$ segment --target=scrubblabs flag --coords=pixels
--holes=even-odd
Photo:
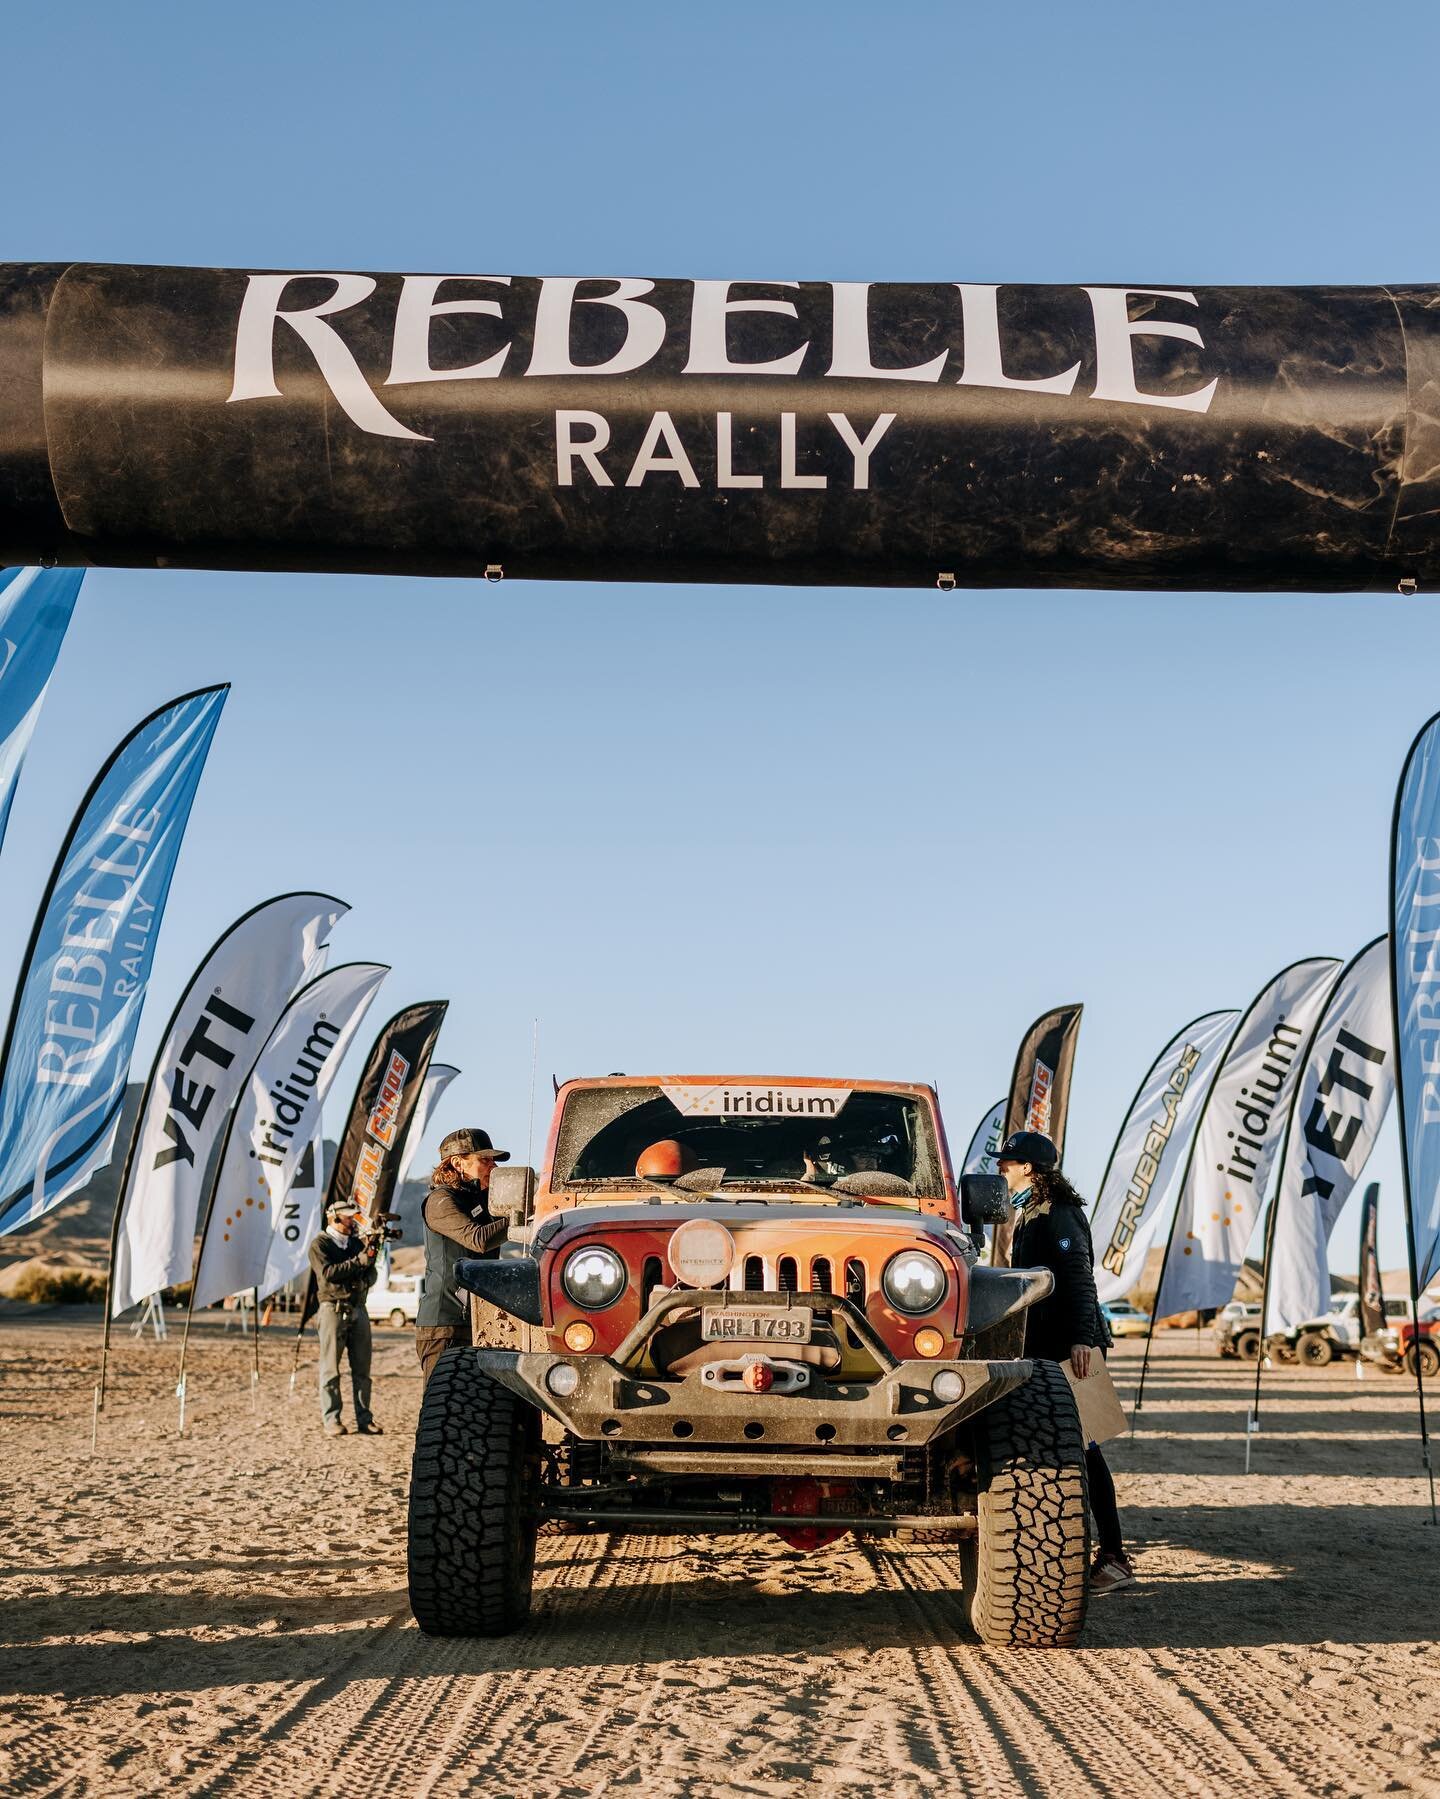
[[[385,965],[354,963],[333,968],[305,985],[289,1003],[251,1070],[227,1129],[197,1265],[192,1312],[230,1294],[262,1286],[277,1242],[292,1247],[301,1238],[300,1206],[288,1196],[301,1156],[312,1137],[327,1094],[376,992],[389,971]]]
[[[1079,1027],[1083,1008],[1079,1003],[1059,1007],[1036,1020],[1022,1039],[1014,1067],[1005,1118],[1005,1136],[1020,1130],[1036,1131],[1052,1138],[1063,1158],[1070,1086]]]
[[[969,1146],[963,1166],[963,1173],[993,1175],[997,1173],[995,1153],[1004,1139],[1004,1125],[1007,1101],[1002,1100],[989,1109],[979,1124]]]
[[[348,1198],[370,1217],[389,1209],[405,1144],[448,1002],[420,1002],[395,1015],[379,1033],[362,1071],[327,1186],[327,1201]],[[300,1273],[309,1245],[276,1243],[261,1292],[270,1291]]]
[[[437,1106],[445,1091],[461,1071],[454,1065],[430,1063],[411,1124],[403,1145],[396,1181],[397,1190],[409,1179]]]
[[[1254,1000],[1239,1025],[1208,1094],[1176,1212],[1155,1312],[1156,1318],[1194,1309],[1219,1308],[1230,1301],[1264,1196],[1303,1063],[1302,1050],[1313,1029],[1340,966],[1334,958],[1312,958],[1295,963],[1278,974]]]
[[[185,696],[154,712],[118,746],[93,782],[62,849],[35,923],[12,1010],[0,1080],[0,1235],[13,1231],[41,1216],[108,1162],[119,1120],[130,1059],[168,892],[195,793],[229,687],[217,686]]]
[[[1265,1335],[1290,1329],[1330,1309],[1329,1238],[1371,1153],[1394,1092],[1394,1063],[1388,939],[1382,936],[1367,946],[1347,966],[1332,991],[1309,1048],[1287,1137],[1275,1196],[1266,1271]]]
[[[1181,1181],[1209,1087],[1240,1018],[1238,1010],[1214,1012],[1196,1019],[1170,1040],[1149,1069],[1116,1138],[1091,1221],[1097,1293],[1103,1303],[1119,1299],[1135,1285],[1170,1201]]]
[[[1383,1286],[1378,1254],[1378,1213],[1379,1183],[1368,1184],[1362,1203],[1360,1224],[1359,1277],[1359,1305],[1362,1337],[1372,1335],[1384,1328],[1386,1322]]]
[[[1392,838],[1391,871],[1391,951],[1402,1153],[1414,1296],[1423,1293],[1440,1268],[1440,716],[1431,719],[1413,742],[1397,790]]]
[[[25,567],[0,570],[0,841],[4,837],[21,767],[75,603],[83,577],[83,570]]]
[[[296,987],[314,970],[331,930],[349,908],[330,895],[302,892],[282,895],[253,908],[228,928],[198,967],[175,1010],[149,1076],[119,1195],[112,1263],[111,1316],[117,1316],[152,1293],[189,1277],[199,1212],[213,1152],[249,1069]]]

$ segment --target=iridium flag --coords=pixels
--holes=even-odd
[[[1391,1102],[1394,1088],[1394,1039],[1390,992],[1388,939],[1381,936],[1356,955],[1335,984],[1309,1046],[1284,1149],[1275,1197],[1266,1268],[1264,1334],[1287,1331],[1328,1311],[1330,1295],[1329,1240],[1335,1224],[1369,1158]]]
[[[113,1253],[110,1315],[117,1316],[152,1293],[190,1277],[197,1225],[212,1154],[248,1072],[289,998],[317,961],[332,928],[349,911],[345,903],[325,894],[301,892],[281,895],[250,910],[228,928],[199,965],[177,1004],[151,1070],[121,1185]]]
[[[1423,1292],[1440,1268],[1440,716],[1430,719],[1412,744],[1397,790],[1390,857],[1392,974],[1397,1053],[1396,1071],[1407,1217],[1415,1296]]]
[[[1002,1099],[989,1109],[981,1120],[972,1139],[963,1164],[963,1172],[969,1174],[977,1173],[993,1175],[998,1172],[994,1154],[1004,1139],[1004,1125],[1007,1101]]]
[[[1122,1298],[1139,1280],[1147,1254],[1181,1182],[1209,1088],[1238,1023],[1239,1011],[1212,1012],[1194,1020],[1170,1040],[1150,1067],[1116,1138],[1091,1221],[1097,1292],[1102,1303]]]
[[[335,1077],[389,968],[382,964],[344,963],[310,981],[292,998],[250,1070],[227,1129],[197,1265],[192,1312],[230,1294],[264,1286],[271,1258],[291,1252],[302,1238],[302,1203],[291,1197],[291,1187]]]
[[[1219,1308],[1230,1301],[1263,1200],[1304,1063],[1304,1050],[1341,965],[1333,958],[1310,958],[1291,965],[1274,978],[1254,1000],[1238,1026],[1208,1094],[1177,1208],[1154,1314],[1158,1318],[1193,1309]]]
[[[83,576],[83,570],[25,567],[0,570],[0,841],[4,838],[19,774],[64,636],[68,628]]]
[[[134,1041],[168,892],[197,786],[228,690],[223,685],[188,694],[153,713],[120,744],[95,778],[65,841],[36,919],[11,1014],[0,1080],[0,1235],[24,1227],[52,1208],[110,1160]]]
[[[413,1004],[389,1020],[375,1040],[361,1074],[327,1185],[326,1200],[348,1198],[370,1217],[391,1209],[400,1159],[448,1002],[438,1001]],[[287,1241],[283,1236],[275,1238],[261,1288],[262,1296],[293,1279],[307,1265],[308,1241]]]

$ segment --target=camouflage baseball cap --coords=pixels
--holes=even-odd
[[[473,1154],[483,1154],[498,1162],[508,1161],[511,1153],[496,1150],[487,1131],[477,1128],[466,1128],[451,1132],[443,1140],[440,1146],[440,1154],[443,1160]]]

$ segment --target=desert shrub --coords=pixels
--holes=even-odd
[[[81,1269],[56,1269],[31,1268],[21,1274],[12,1290],[12,1297],[23,1302],[35,1304],[75,1304],[99,1302],[105,1297],[105,1276]]]

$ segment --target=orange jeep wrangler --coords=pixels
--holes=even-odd
[[[982,1642],[994,1645],[1068,1646],[1079,1638],[1087,1600],[1089,1521],[1083,1444],[1072,1392],[1056,1364],[1022,1359],[1026,1308],[1050,1290],[1049,1272],[979,1265],[983,1226],[1011,1215],[1003,1180],[953,1174],[933,1089],[904,1083],[748,1077],[614,1077],[572,1081],[560,1089],[539,1182],[523,1179],[509,1258],[461,1261],[458,1278],[500,1328],[481,1333],[490,1345],[447,1351],[429,1380],[418,1424],[409,1507],[409,1594],[420,1628],[436,1636],[504,1635],[528,1617],[537,1529],[544,1523],[611,1534],[774,1532],[802,1548],[818,1548],[847,1532],[953,1538],[965,1612]]]

